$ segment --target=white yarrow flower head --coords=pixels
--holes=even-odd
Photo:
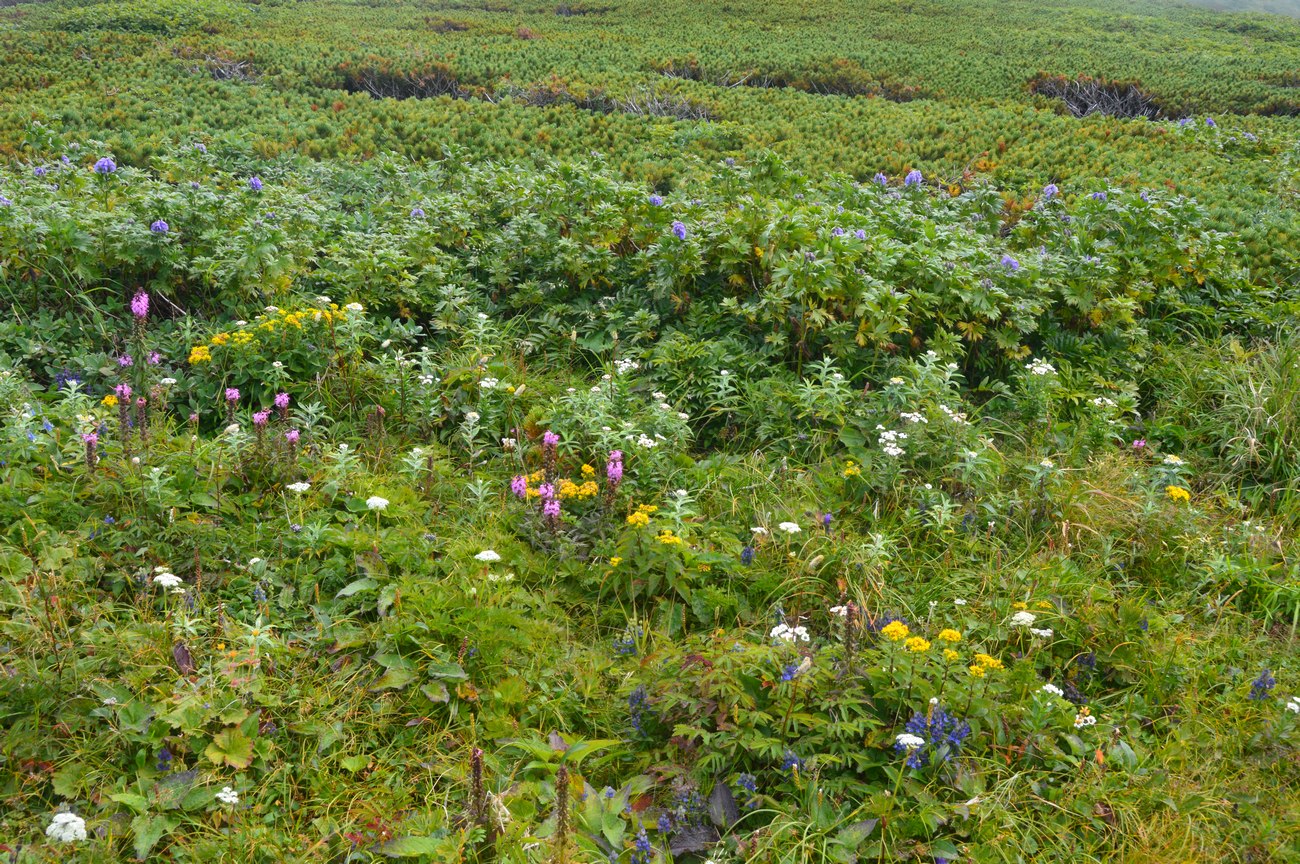
[[[901,748],[910,751],[918,749],[924,746],[926,742],[924,738],[910,733],[901,733],[896,736],[896,744]]]
[[[372,496],[366,500],[367,509],[381,511],[387,508],[389,500],[379,496]]]
[[[84,819],[74,813],[67,812],[55,814],[45,832],[47,837],[55,843],[70,843],[87,839],[87,834]]]
[[[357,313],[364,311],[364,307],[360,303],[356,302],[352,302],[347,304],[344,308],[348,311],[352,312]]]
[[[1030,627],[1028,632],[1037,637],[1047,639],[1053,637],[1053,630],[1049,628],[1042,628],[1042,629]]]
[[[163,572],[155,575],[152,579],[153,583],[165,589],[176,588],[184,582],[181,578],[169,572]]]
[[[216,799],[224,804],[231,805],[236,805],[239,801],[239,793],[230,786],[225,786],[220,792],[216,793]]]
[[[478,553],[474,556],[476,560],[486,563],[491,563],[500,561],[501,557],[495,550],[487,549]]]
[[[303,494],[310,490],[311,484],[308,482],[301,481],[290,484],[286,487],[288,490],[299,494]]]
[[[1042,686],[1041,691],[1057,697],[1064,697],[1064,691],[1059,687],[1050,683],[1048,683]]]
[[[1037,618],[1033,613],[1026,611],[1017,611],[1011,618],[1009,624],[1014,627],[1030,627]]]
[[[801,527],[796,523],[787,521],[785,522],[781,522],[778,526],[779,530],[787,534],[793,535],[801,532]]]
[[[751,527],[751,533],[755,536],[764,536],[768,534],[768,532],[766,528],[759,526]]]

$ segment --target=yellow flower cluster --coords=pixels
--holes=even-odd
[[[650,515],[658,509],[656,506],[643,504],[638,506],[637,510],[627,516],[626,522],[628,525],[636,527],[645,527],[649,522]]]
[[[918,636],[909,637],[905,642],[905,647],[909,652],[916,653],[923,653],[929,650],[931,646],[930,641]]]
[[[609,559],[609,563],[611,567],[616,567],[622,562],[622,558],[618,556],[614,556]]]
[[[661,543],[667,545],[681,545],[683,541],[680,537],[675,534],[672,529],[663,529],[656,538]]]
[[[596,472],[594,467],[589,464],[584,464],[580,467],[582,477],[589,479],[594,478]]]
[[[1180,503],[1190,503],[1190,491],[1181,487],[1171,485],[1166,487],[1166,492],[1168,496],[1172,501]]]
[[[1002,661],[987,654],[977,653],[974,657],[975,662],[968,669],[971,675],[978,678],[983,678],[988,670],[999,670],[1004,668]]]
[[[190,365],[212,361],[210,347],[243,347],[257,344],[253,330],[268,333],[289,329],[302,330],[306,322],[323,322],[328,323],[347,320],[347,311],[332,303],[328,307],[293,310],[275,309],[259,317],[256,323],[242,326],[235,330],[214,334],[206,345],[192,346],[189,358]]]
[[[1027,603],[1018,601],[1012,604],[1012,608],[1016,610],[1025,610],[1028,608]]]
[[[558,483],[557,490],[558,497],[562,499],[571,498],[585,499],[593,497],[599,493],[598,485],[593,481],[589,480],[579,485],[568,479],[563,479]]]
[[[212,357],[209,347],[205,345],[193,346],[188,359],[189,365],[195,365],[199,363],[212,361]]]
[[[880,631],[882,635],[891,641],[897,642],[907,638],[910,632],[908,627],[900,621],[892,621]]]
[[[848,460],[843,471],[843,477],[847,478],[852,477],[861,477],[861,470],[857,463],[852,460]]]
[[[115,407],[118,403],[118,397],[114,394],[109,393],[101,401],[102,404],[108,407]]]
[[[950,628],[945,628],[938,633],[937,637],[940,641],[954,644],[960,642],[962,637],[960,632]]]
[[[953,662],[959,659],[960,655],[958,652],[949,648],[948,649],[944,649],[943,654],[944,659],[949,662]]]

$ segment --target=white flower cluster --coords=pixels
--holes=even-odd
[[[238,792],[229,786],[226,786],[216,794],[215,798],[223,804],[234,805],[239,802],[239,797]]]
[[[1050,683],[1042,685],[1041,691],[1057,697],[1064,697],[1064,691],[1059,687]]]
[[[498,378],[493,377],[484,377],[479,383],[480,388],[484,390],[492,390],[498,387],[500,383]]]
[[[476,554],[474,558],[480,562],[489,563],[497,562],[501,560],[501,556],[495,550],[487,549]]]
[[[772,639],[792,643],[797,641],[808,642],[810,641],[808,633],[805,627],[800,626],[796,627],[791,627],[784,623],[776,625],[769,634]]]
[[[1292,696],[1284,705],[1285,710],[1294,713],[1300,714],[1300,696]]]
[[[965,413],[956,411],[941,403],[938,408],[947,416],[949,420],[958,425],[969,425],[969,421]]]
[[[848,606],[838,605],[836,606],[830,607],[829,612],[837,617],[846,618],[848,613]]]
[[[642,433],[637,436],[628,436],[627,441],[634,441],[637,446],[643,449],[651,449],[657,446],[658,442]]]
[[[876,429],[880,432],[878,439],[878,443],[885,454],[895,458],[902,456],[906,452],[899,442],[906,440],[908,435],[902,432],[886,429],[881,425],[877,425]]]
[[[46,836],[51,840],[58,843],[69,843],[86,839],[87,835],[84,819],[72,812],[56,813],[46,831]]]
[[[797,523],[787,521],[779,523],[778,528],[783,532],[790,535],[793,535],[801,532],[801,528]]]
[[[1039,358],[1033,358],[1025,367],[1032,375],[1041,376],[1050,375],[1056,372],[1055,368],[1048,362]]]
[[[615,370],[618,375],[624,375],[630,372],[635,371],[640,368],[637,361],[629,359],[622,359],[615,362]]]
[[[928,424],[928,420],[924,415],[919,412],[900,412],[900,418],[910,423],[914,423]]]
[[[1037,618],[1033,613],[1026,611],[1018,611],[1010,619],[1010,625],[1014,627],[1031,627]]]
[[[925,738],[909,733],[901,733],[896,736],[896,741],[898,745],[909,751],[918,749],[926,744]]]
[[[286,485],[287,489],[298,494],[303,494],[310,490],[311,486],[312,485],[308,482],[301,481]]]
[[[1163,464],[1174,466],[1180,466],[1184,464],[1184,460],[1177,456],[1172,454],[1164,456],[1163,460]]]
[[[1030,627],[1028,632],[1037,637],[1046,639],[1053,637],[1053,630],[1049,628],[1042,628],[1042,629]]]
[[[165,589],[176,589],[183,584],[183,580],[163,567],[155,568],[154,576],[152,578],[153,583]]]
[[[1091,404],[1096,407],[1103,408],[1113,408],[1117,407],[1117,403],[1107,397],[1099,396],[1090,400]]]
[[[1098,719],[1090,714],[1079,713],[1076,717],[1074,721],[1075,728],[1082,728],[1095,725]]]
[[[371,496],[365,501],[366,505],[369,510],[380,511],[384,510],[389,506],[389,500],[379,496]]]

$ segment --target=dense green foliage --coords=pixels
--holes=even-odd
[[[515,864],[856,864],[860,862],[1300,862],[1300,566],[1300,297],[1295,282],[1300,143],[1294,116],[1298,23],[1151,3],[751,3],[243,2],[59,0],[0,8],[0,367],[0,859],[34,862],[511,862]],[[1029,85],[1159,108],[1162,119],[1076,118]]]
[[[913,166],[946,184],[963,182],[971,170],[1023,194],[1047,183],[1164,186],[1205,203],[1217,228],[1239,232],[1261,277],[1295,279],[1300,213],[1278,161],[1295,140],[1300,21],[1260,16],[1233,18],[1180,5],[1096,0],[1084,3],[845,0],[815,6],[737,0],[708,9],[680,0],[594,4],[305,2],[256,4],[134,0],[125,3],[55,2],[0,8],[0,122],[5,148],[33,158],[43,154],[27,128],[35,119],[66,135],[104,139],[123,161],[139,165],[189,139],[226,134],[269,156],[291,149],[310,156],[369,156],[389,150],[420,158],[440,157],[448,146],[484,159],[608,156],[619,174],[666,183],[685,169],[684,157],[748,156],[769,147],[801,170],[840,170],[866,181],[879,170],[897,178]],[[1041,74],[1140,82],[1171,119],[1217,117],[1220,132],[1190,134],[1167,122],[1072,116],[1059,101],[1030,94],[1030,82]],[[374,99],[367,90],[420,93],[427,98]]]

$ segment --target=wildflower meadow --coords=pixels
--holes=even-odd
[[[849,65],[825,54],[838,20],[823,9],[780,27],[743,2],[744,26],[790,42],[787,53],[710,39],[710,20],[741,13],[692,7],[615,60],[611,44],[635,30],[625,4],[405,3],[22,0],[0,9],[0,92],[23,90],[0,117],[0,593],[0,862],[509,862],[513,864],[852,864],[872,862],[1300,862],[1300,278],[1295,268],[1300,132],[1291,106],[1300,22],[1144,0],[1067,52],[1137,74],[1165,107],[1136,117],[1072,116],[1043,107],[1051,76],[1106,71],[1048,66],[1046,7],[1007,11],[1045,68],[1038,91],[986,95],[1028,60],[989,61],[1001,38],[932,4],[930,30],[888,37],[942,60],[928,77],[880,44]],[[885,157],[836,126],[834,146],[818,150],[818,117],[954,108],[957,93],[1028,138],[1071,125],[1062,141],[960,170],[916,134]],[[1116,48],[1214,26],[1264,46],[1251,61],[1206,53],[1178,65]],[[919,5],[843,0],[833,12],[911,22]],[[947,32],[985,52],[971,68],[932,42]],[[130,107],[149,98],[187,118],[167,126]],[[643,73],[670,81],[680,102],[636,89]],[[153,56],[166,61],[135,80],[107,74]],[[1167,184],[1148,174],[1181,162],[1201,167]],[[1069,16],[1111,13],[1110,0],[1078,0]],[[1056,171],[1046,163],[1071,146],[1091,154]],[[469,47],[455,58],[421,51],[456,38]],[[931,142],[961,136],[939,118]]]

